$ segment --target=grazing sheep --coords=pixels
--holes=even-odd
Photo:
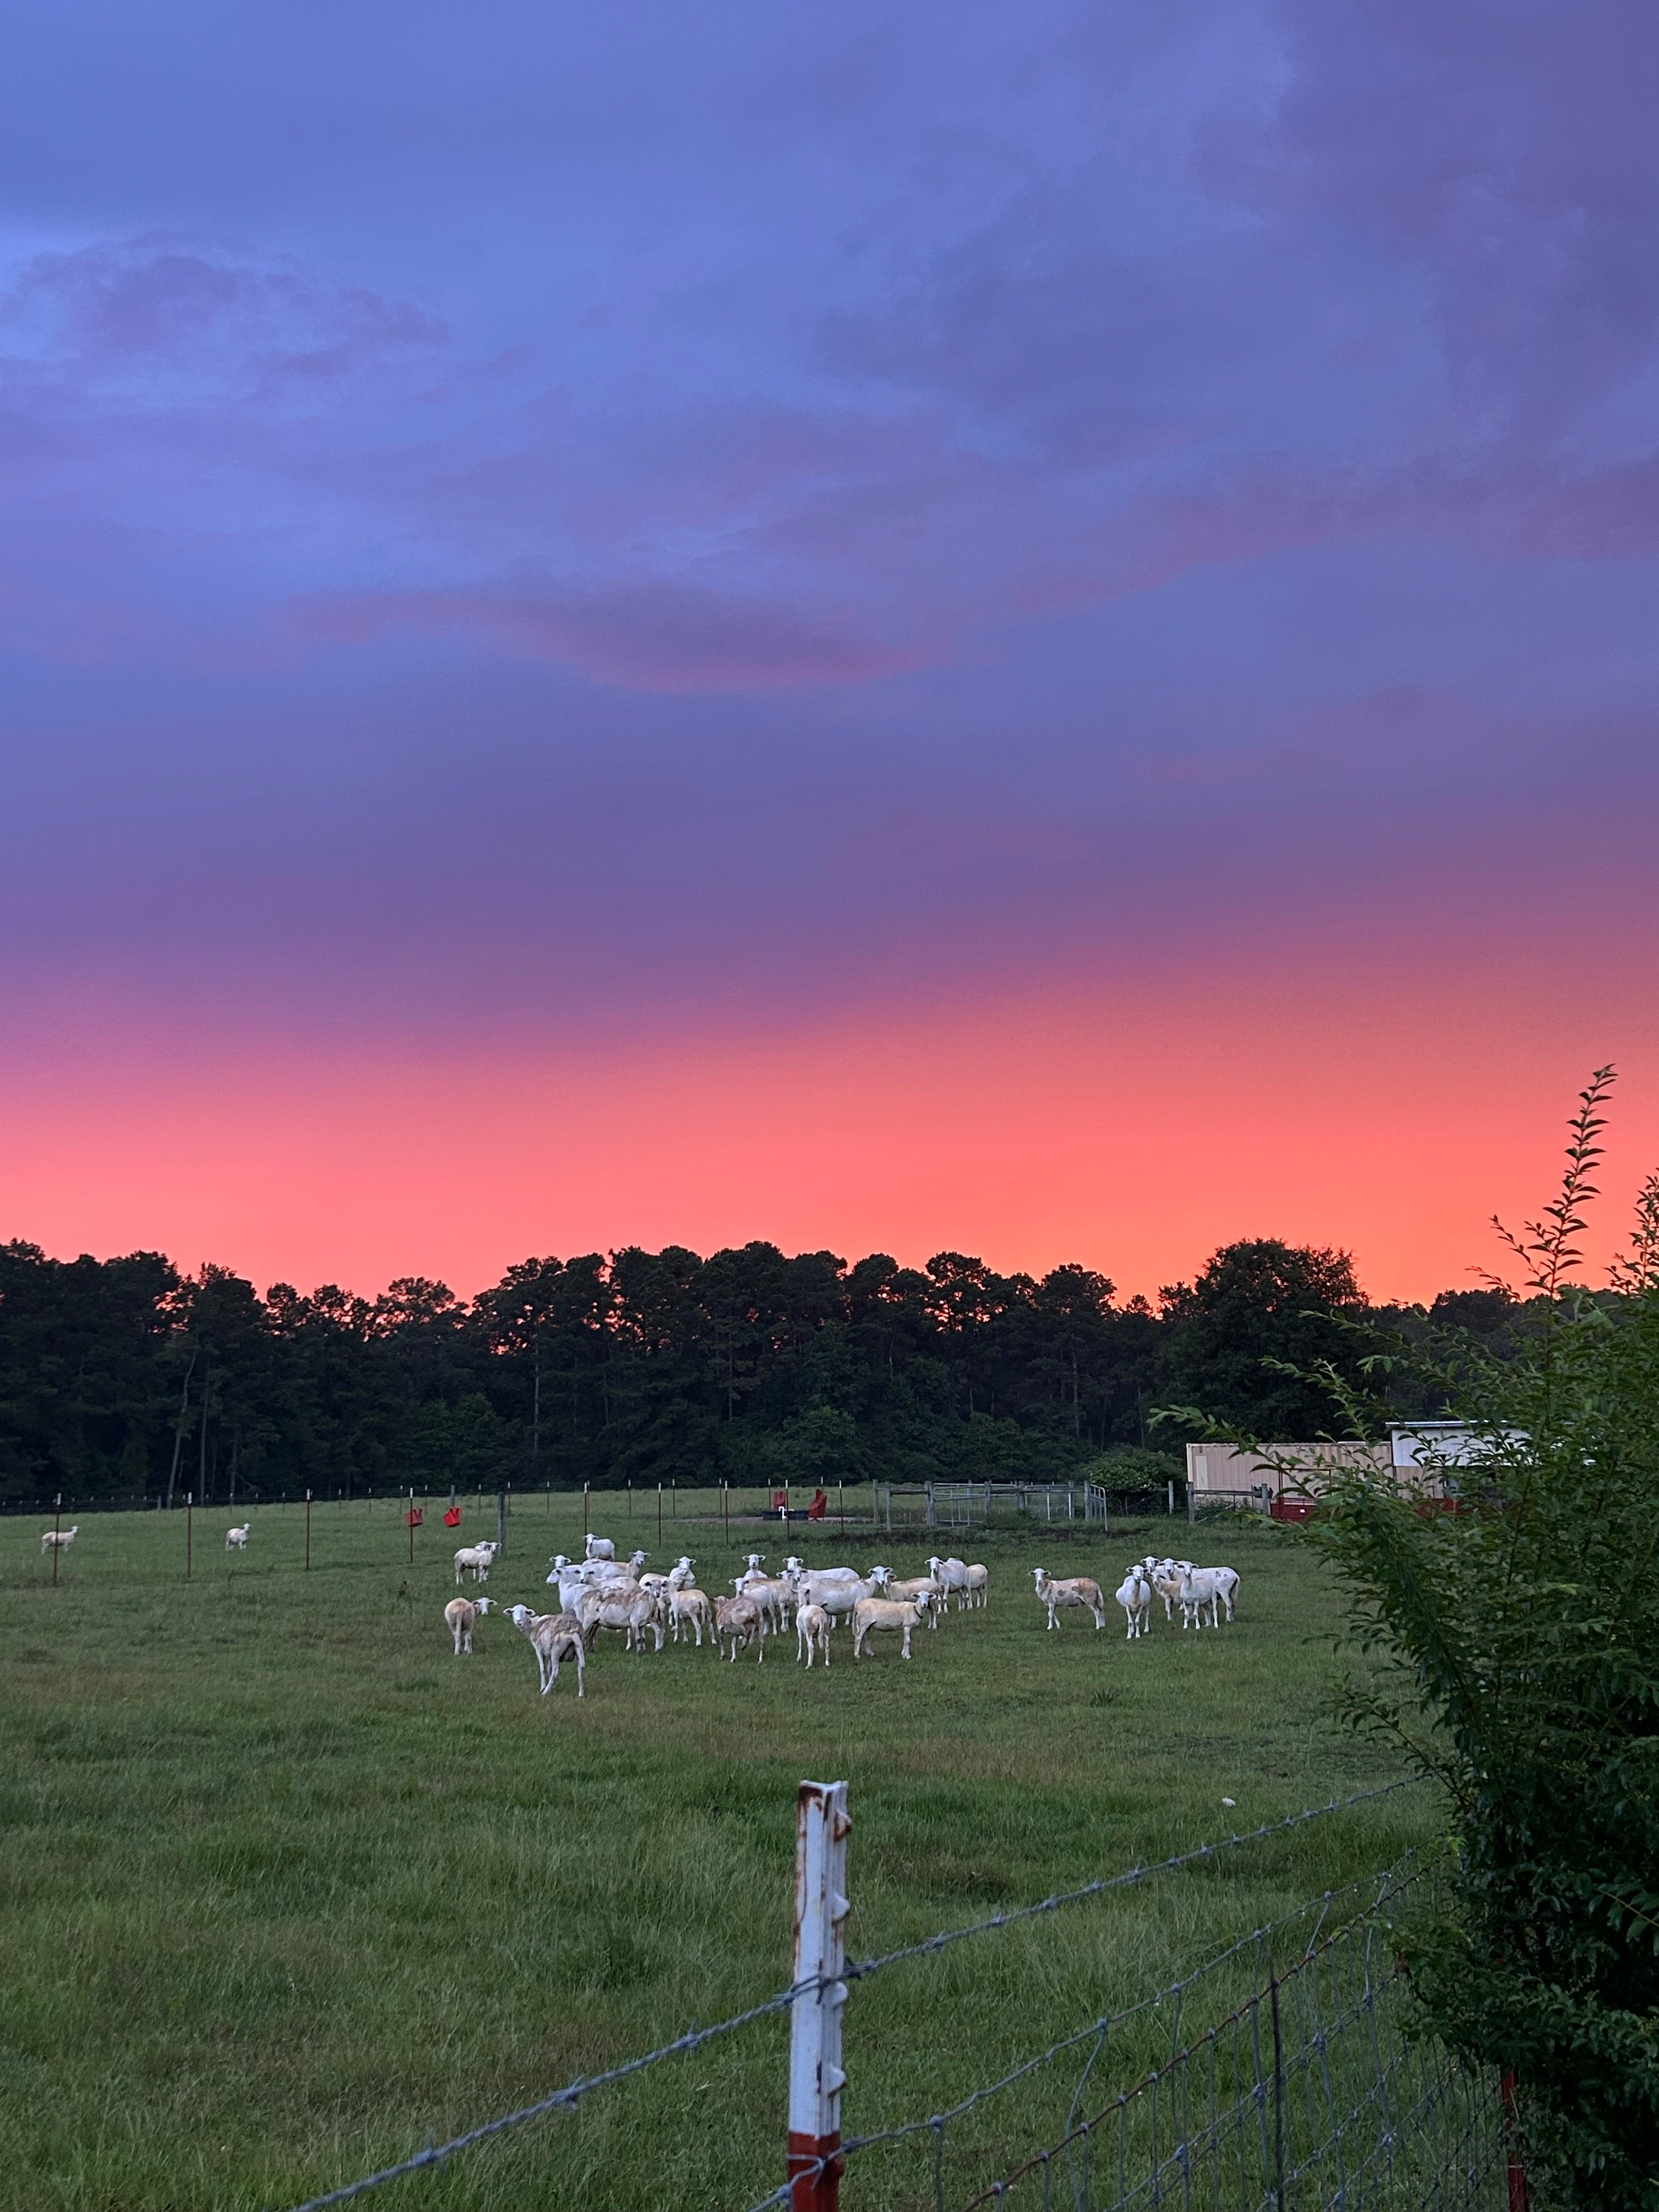
[[[579,1698],[585,1696],[586,1647],[581,1624],[570,1614],[536,1615],[528,1606],[516,1604],[509,1609],[509,1617],[531,1643],[537,1656],[541,1692],[545,1696],[557,1680],[561,1660],[574,1660],[577,1670]]]
[[[826,1668],[830,1664],[830,1639],[832,1617],[820,1605],[806,1604],[800,1607],[796,1616],[798,1643],[798,1664],[804,1655],[808,1669],[813,1665],[815,1648],[821,1650]]]
[[[251,1522],[246,1522],[238,1527],[232,1527],[226,1532],[225,1548],[228,1551],[234,1549],[245,1552],[251,1530]]]
[[[78,1523],[67,1530],[59,1532],[49,1531],[43,1533],[41,1539],[41,1547],[43,1553],[57,1549],[66,1549],[75,1540],[78,1533]]]
[[[1089,1577],[1053,1578],[1040,1566],[1034,1571],[1036,1598],[1048,1607],[1048,1629],[1055,1629],[1057,1608],[1085,1607],[1091,1614],[1097,1632],[1104,1628],[1105,1618],[1103,1600],[1099,1584]]]
[[[454,1577],[457,1586],[461,1583],[465,1574],[470,1571],[477,1583],[486,1582],[496,1551],[500,1548],[498,1542],[491,1540],[459,1549],[453,1555]]]
[[[1127,1623],[1127,1637],[1130,1641],[1144,1635],[1152,1599],[1152,1586],[1139,1567],[1132,1567],[1115,1593],[1116,1601],[1124,1609]]]
[[[707,1595],[693,1585],[669,1589],[667,1595],[668,1615],[674,1641],[688,1640],[688,1632],[694,1632],[697,1649],[702,1649],[704,1626],[709,1627],[712,1636],[714,1622],[714,1609]]]
[[[716,1596],[714,1601],[718,1638],[722,1644],[729,1638],[732,1645],[730,1658],[734,1664],[739,1647],[758,1639],[760,1648],[757,1663],[763,1663],[765,1636],[767,1632],[766,1616],[762,1608],[748,1598]]]
[[[854,1609],[853,1619],[854,1632],[854,1658],[865,1656],[865,1646],[870,1635],[876,1630],[901,1632],[902,1658],[910,1659],[910,1634],[927,1610],[926,1600],[901,1602],[878,1598],[860,1599]]]
[[[494,1602],[486,1596],[471,1601],[463,1598],[452,1599],[444,1608],[444,1619],[453,1635],[455,1656],[471,1656],[472,1652],[472,1632],[477,1620],[489,1613]]]
[[[614,1560],[615,1555],[614,1543],[612,1540],[590,1534],[585,1537],[585,1554],[588,1560]]]

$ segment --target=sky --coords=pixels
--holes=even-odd
[[[1151,1295],[1237,1236],[1342,1245],[1376,1297],[1428,1297],[1498,1258],[1486,1222],[1547,1198],[1574,1093],[1595,1065],[1620,1068],[1599,1249],[1659,1148],[1655,680],[1659,647],[1659,14],[1633,0],[1205,0],[613,4],[21,0],[0,91],[0,1231],[65,1255],[149,1248],[305,1286],[434,1274],[469,1294],[527,1255],[750,1239],[920,1261],[945,1247],[1033,1271],[1077,1260]]]

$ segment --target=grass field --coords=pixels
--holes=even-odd
[[[870,1953],[1386,1778],[1386,1770],[1326,1723],[1335,1604],[1300,1534],[1243,1519],[1197,1533],[1196,1556],[1228,1558],[1243,1574],[1238,1623],[1216,1636],[1156,1631],[1135,1646],[1073,1614],[1051,1636],[1030,1592],[1033,1563],[1116,1583],[1128,1559],[1188,1534],[1180,1522],[985,1534],[945,1545],[991,1566],[991,1605],[866,1662],[799,1671],[790,1644],[733,1667],[675,1646],[635,1661],[604,1638],[579,1705],[570,1674],[543,1700],[528,1645],[501,1619],[482,1623],[473,1660],[455,1662],[441,1620],[454,1539],[436,1524],[417,1532],[415,1565],[394,1505],[315,1508],[308,1573],[300,1506],[258,1510],[246,1557],[221,1549],[228,1514],[197,1516],[194,1579],[185,1584],[182,1514],[86,1516],[54,1590],[34,1522],[0,1522],[6,1658],[0,2204],[23,2212],[247,2212],[283,2206],[764,1996],[788,1982],[795,1784],[804,1776],[850,1781],[852,1951]],[[1389,1863],[1433,1822],[1425,1792],[1413,1790],[857,1985],[847,2009],[848,2130],[921,2115],[1278,1911]],[[614,2211],[750,2205],[781,2179],[787,2025],[777,2020],[708,2047],[371,2200],[425,2212],[510,2212],[578,2201]],[[696,1522],[686,1496],[659,1554],[653,1514],[594,1516],[620,1541],[636,1534],[659,1565],[689,1548],[706,1589],[726,1584],[749,1548],[781,1554],[779,1529]],[[580,1551],[580,1501],[521,1506],[489,1593],[541,1603],[549,1553]],[[964,2173],[988,2180],[1066,2097],[1037,2083],[958,2135]],[[811,1554],[917,1571],[929,1544],[812,1530]],[[896,2156],[848,2181],[846,2201],[871,2212],[932,2196]]]

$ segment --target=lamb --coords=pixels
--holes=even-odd
[[[969,1603],[984,1607],[988,1604],[988,1570],[983,1564],[970,1564],[968,1568],[968,1583]]]
[[[1055,1629],[1057,1608],[1085,1607],[1091,1613],[1097,1631],[1103,1629],[1105,1620],[1103,1600],[1099,1584],[1089,1577],[1051,1578],[1044,1568],[1035,1568],[1036,1596],[1048,1609],[1048,1629]]]
[[[820,1605],[806,1604],[800,1607],[796,1616],[798,1643],[798,1663],[804,1655],[808,1669],[813,1665],[815,1649],[821,1650],[826,1669],[830,1662],[830,1639],[832,1617]]]
[[[936,1555],[928,1561],[929,1571],[950,1595],[955,1595],[959,1608],[967,1603],[969,1591],[969,1570],[967,1564],[954,1557],[940,1560]]]
[[[1127,1623],[1127,1638],[1132,1641],[1144,1634],[1152,1601],[1152,1588],[1139,1567],[1132,1567],[1115,1593],[1116,1601],[1124,1609]]]
[[[590,1645],[600,1628],[623,1631],[627,1648],[637,1656],[644,1648],[644,1633],[649,1628],[654,1634],[654,1650],[660,1653],[664,1641],[661,1607],[657,1597],[632,1583],[610,1583],[586,1592],[578,1607],[578,1616]]]
[[[585,1554],[587,1560],[615,1560],[615,1549],[613,1540],[588,1534],[585,1538]]]
[[[561,1660],[574,1660],[578,1674],[578,1698],[585,1697],[586,1646],[581,1623],[566,1612],[553,1615],[536,1615],[528,1606],[516,1604],[509,1609],[509,1618],[531,1643],[537,1656],[541,1692],[545,1696],[557,1680]]]
[[[740,1596],[730,1598],[717,1595],[714,1601],[718,1639],[722,1643],[731,1638],[731,1662],[734,1664],[738,1649],[758,1638],[760,1647],[757,1663],[763,1663],[766,1617],[763,1609],[751,1600]]]
[[[472,1601],[461,1598],[452,1599],[444,1608],[444,1619],[453,1635],[455,1656],[471,1656],[472,1652],[472,1632],[477,1620],[489,1613],[494,1601],[487,1597],[481,1597]]]
[[[454,1577],[457,1585],[460,1584],[466,1572],[471,1571],[477,1583],[487,1581],[489,1569],[500,1544],[494,1540],[458,1549],[453,1555]]]
[[[671,1588],[667,1594],[668,1615],[674,1641],[686,1640],[688,1629],[695,1632],[696,1649],[702,1649],[704,1626],[714,1629],[714,1609],[707,1595],[695,1586],[688,1585],[681,1588]]]
[[[251,1522],[228,1529],[225,1540],[225,1547],[228,1551],[234,1549],[245,1552],[251,1530]]]
[[[865,1656],[864,1647],[874,1630],[891,1630],[902,1632],[902,1657],[910,1659],[910,1632],[920,1621],[927,1607],[924,1600],[903,1602],[871,1597],[859,1601],[853,1613],[854,1632],[854,1658]]]
[[[65,1531],[51,1531],[44,1532],[41,1538],[41,1547],[43,1554],[56,1549],[66,1549],[75,1540],[78,1533],[78,1523]]]

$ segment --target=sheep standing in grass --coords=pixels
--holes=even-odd
[[[1057,1626],[1056,1615],[1058,1609],[1073,1607],[1087,1609],[1092,1616],[1097,1631],[1103,1629],[1105,1623],[1104,1602],[1099,1584],[1090,1577],[1052,1578],[1042,1567],[1034,1569],[1036,1597],[1048,1609],[1048,1628],[1051,1631]]]
[[[493,1601],[485,1596],[473,1600],[454,1598],[445,1606],[444,1619],[453,1635],[455,1656],[472,1656],[472,1632],[477,1620],[490,1611]]]
[[[943,1559],[935,1555],[927,1561],[930,1573],[946,1592],[947,1599],[954,1597],[959,1608],[968,1604],[969,1594],[969,1570],[967,1564],[954,1557]]]
[[[912,1629],[918,1625],[928,1608],[924,1599],[903,1602],[878,1598],[860,1599],[853,1612],[854,1660],[866,1655],[865,1649],[871,1633],[878,1630],[899,1632],[902,1635],[902,1656],[908,1661],[911,1657],[910,1641]]]
[[[251,1522],[227,1530],[224,1546],[228,1552],[233,1549],[245,1552],[251,1530]]]
[[[988,1568],[982,1564],[969,1564],[968,1567],[968,1601],[970,1606],[985,1607],[988,1602]]]
[[[798,1643],[798,1663],[804,1656],[808,1668],[813,1664],[815,1650],[821,1650],[826,1669],[830,1662],[830,1639],[832,1617],[821,1607],[809,1603],[800,1607],[796,1616]]]
[[[1139,1567],[1132,1567],[1115,1593],[1116,1601],[1124,1610],[1127,1622],[1127,1638],[1133,1640],[1144,1635],[1152,1601],[1152,1586]]]
[[[882,1586],[880,1595],[894,1601],[913,1603],[921,1601],[926,1607],[930,1628],[936,1631],[940,1615],[945,1610],[945,1593],[942,1585],[930,1576],[888,1581]]]
[[[516,1604],[509,1609],[509,1617],[530,1642],[537,1656],[541,1692],[546,1696],[557,1680],[561,1661],[573,1660],[577,1668],[579,1698],[585,1697],[585,1665],[586,1652],[582,1624],[568,1613],[536,1615],[528,1606]]]
[[[52,1551],[66,1549],[75,1540],[78,1533],[78,1523],[65,1531],[46,1531],[41,1536],[41,1547],[43,1554]]]
[[[487,1580],[495,1552],[500,1548],[498,1542],[490,1540],[458,1549],[453,1555],[454,1577],[457,1586],[461,1583],[466,1573],[471,1572],[475,1581],[480,1583]]]
[[[694,1632],[696,1649],[702,1649],[705,1626],[713,1632],[714,1623],[714,1609],[707,1595],[695,1586],[670,1587],[666,1600],[669,1620],[674,1641],[687,1641]]]
[[[585,1554],[587,1560],[615,1560],[615,1547],[612,1540],[590,1534],[585,1537]]]
[[[734,1664],[738,1649],[757,1640],[759,1646],[757,1663],[763,1663],[767,1624],[765,1612],[756,1603],[748,1598],[716,1596],[714,1601],[718,1638],[723,1645],[729,1638],[731,1644],[730,1660]]]

